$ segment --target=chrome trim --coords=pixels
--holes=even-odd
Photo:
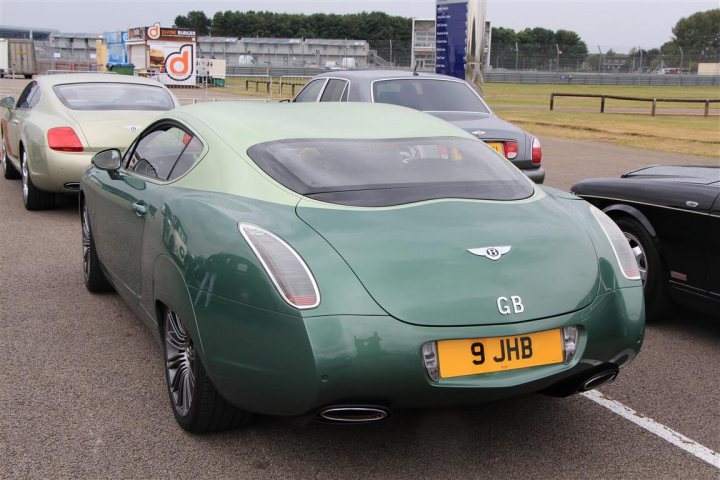
[[[344,423],[365,423],[377,421],[385,419],[388,415],[388,412],[384,409],[375,407],[332,407],[322,410],[319,415],[322,418],[329,421]],[[343,415],[335,416],[339,413],[344,413],[350,413],[349,417],[341,416]],[[354,417],[354,414],[361,414],[361,417]],[[362,413],[366,413],[363,419]]]
[[[595,198],[605,200],[609,200],[624,204],[629,205],[635,204],[648,206],[665,209],[676,210],[682,212],[704,215],[713,216],[719,216],[719,215],[705,211],[694,211],[676,207],[666,206],[638,201],[612,197],[599,196],[595,195],[581,194],[573,193],[582,198]]]
[[[265,271],[268,275],[272,282],[284,301],[293,307],[303,310],[317,307],[320,303],[321,298],[318,286],[312,273],[306,263],[295,250],[286,242],[278,236],[263,228],[250,223],[240,222],[238,225],[238,230],[249,245],[258,259],[259,259]],[[264,232],[278,241],[286,248],[290,251],[293,256],[298,260],[308,276],[311,282],[316,298],[316,303],[309,305],[299,306],[290,301],[282,290],[276,278],[262,256],[257,249],[253,241],[244,230],[245,226],[258,229]]]
[[[488,258],[490,260],[496,261],[506,254],[511,250],[512,246],[493,246],[489,247],[473,248],[466,250],[471,254]]]

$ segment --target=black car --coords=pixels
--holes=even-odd
[[[667,300],[713,315],[720,315],[720,166],[651,166],[623,174],[621,178],[587,179],[574,185],[571,191],[606,212],[619,225],[629,242],[638,262],[645,290],[646,312],[648,320],[657,319],[667,312]]]
[[[542,148],[538,138],[514,125],[499,118],[471,85],[463,80],[444,75],[396,70],[349,70],[328,72],[313,77],[292,101],[297,102],[365,102],[394,104],[422,111],[443,119],[471,133],[509,160],[537,184],[544,183],[545,171],[542,166]]]

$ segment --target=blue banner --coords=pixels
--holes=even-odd
[[[467,32],[468,4],[467,0],[437,0],[436,11],[436,73],[444,74],[463,79],[465,78],[465,70],[467,50]]]

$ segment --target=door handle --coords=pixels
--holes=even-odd
[[[139,201],[137,202],[132,204],[132,210],[135,212],[138,217],[142,217],[146,214],[147,210],[146,206],[143,201]]]

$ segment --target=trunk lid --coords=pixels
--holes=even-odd
[[[160,115],[162,111],[118,110],[110,112],[102,111],[88,111],[68,109],[68,115],[79,124],[81,132],[89,147],[85,150],[95,152],[110,148],[116,148],[123,150],[128,147],[137,136],[152,120]]]
[[[487,325],[519,322],[563,314],[580,309],[590,304],[598,290],[598,262],[594,248],[588,235],[552,197],[545,197],[537,201],[497,203],[474,201],[443,201],[382,209],[358,209],[318,208],[305,199],[298,204],[297,215],[329,241],[344,259],[379,305],[394,317],[409,323],[431,326]],[[469,253],[467,248],[511,246],[511,250],[496,261]],[[512,296],[521,298],[523,311],[513,312]],[[499,304],[510,308],[511,313],[501,314]]]

